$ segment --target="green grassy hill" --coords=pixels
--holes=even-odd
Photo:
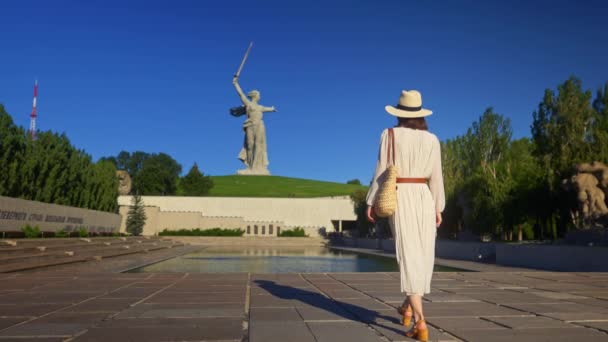
[[[299,198],[316,197],[339,196],[349,195],[353,192],[359,190],[367,190],[367,187],[363,186],[321,181],[302,179],[274,176],[243,176],[233,175],[231,176],[211,176],[214,186],[209,195],[219,197],[294,197]]]

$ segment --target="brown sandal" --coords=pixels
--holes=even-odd
[[[407,326],[406,327],[410,325],[413,314],[411,305],[408,304],[407,306],[401,306],[397,308],[397,312],[402,316],[402,322],[403,326]]]
[[[425,320],[420,320],[415,323],[413,328],[404,335],[407,337],[414,338],[419,341],[427,342],[429,338],[429,332],[428,327],[424,329],[419,328],[419,325],[424,322],[426,324]]]

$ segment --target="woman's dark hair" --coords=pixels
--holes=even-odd
[[[398,117],[398,127],[405,127],[418,130],[423,130],[428,131],[428,126],[424,117],[416,118],[406,118]]]

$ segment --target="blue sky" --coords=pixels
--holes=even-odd
[[[488,105],[512,120],[515,137],[528,136],[533,113],[547,88],[553,88],[573,74],[582,79],[584,87],[595,91],[608,80],[607,5],[604,1],[412,1],[408,0],[270,1],[31,1],[1,1],[0,6],[0,100],[19,125],[28,126],[33,80],[39,78],[39,129],[66,132],[74,144],[92,154],[95,159],[125,151],[168,152],[187,170],[196,161],[205,173],[215,175],[232,174],[243,166],[236,158],[242,143],[242,119],[229,116],[228,109],[240,103],[230,81],[250,40],[255,44],[240,79],[244,90],[260,89],[263,104],[280,110],[265,116],[269,147],[270,171],[277,175],[344,182],[355,177],[368,182],[374,169],[380,131],[395,122],[383,109],[386,104],[395,104],[402,89],[419,89],[423,95],[424,106],[435,111],[429,119],[430,128],[443,140],[463,133]]]

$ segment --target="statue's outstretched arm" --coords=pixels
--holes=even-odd
[[[234,77],[233,80],[233,84],[243,104],[246,105],[249,101],[245,94],[243,92],[241,88],[238,83],[238,77]]]
[[[262,112],[277,112],[276,108],[274,106],[270,107],[266,107],[262,106]]]

